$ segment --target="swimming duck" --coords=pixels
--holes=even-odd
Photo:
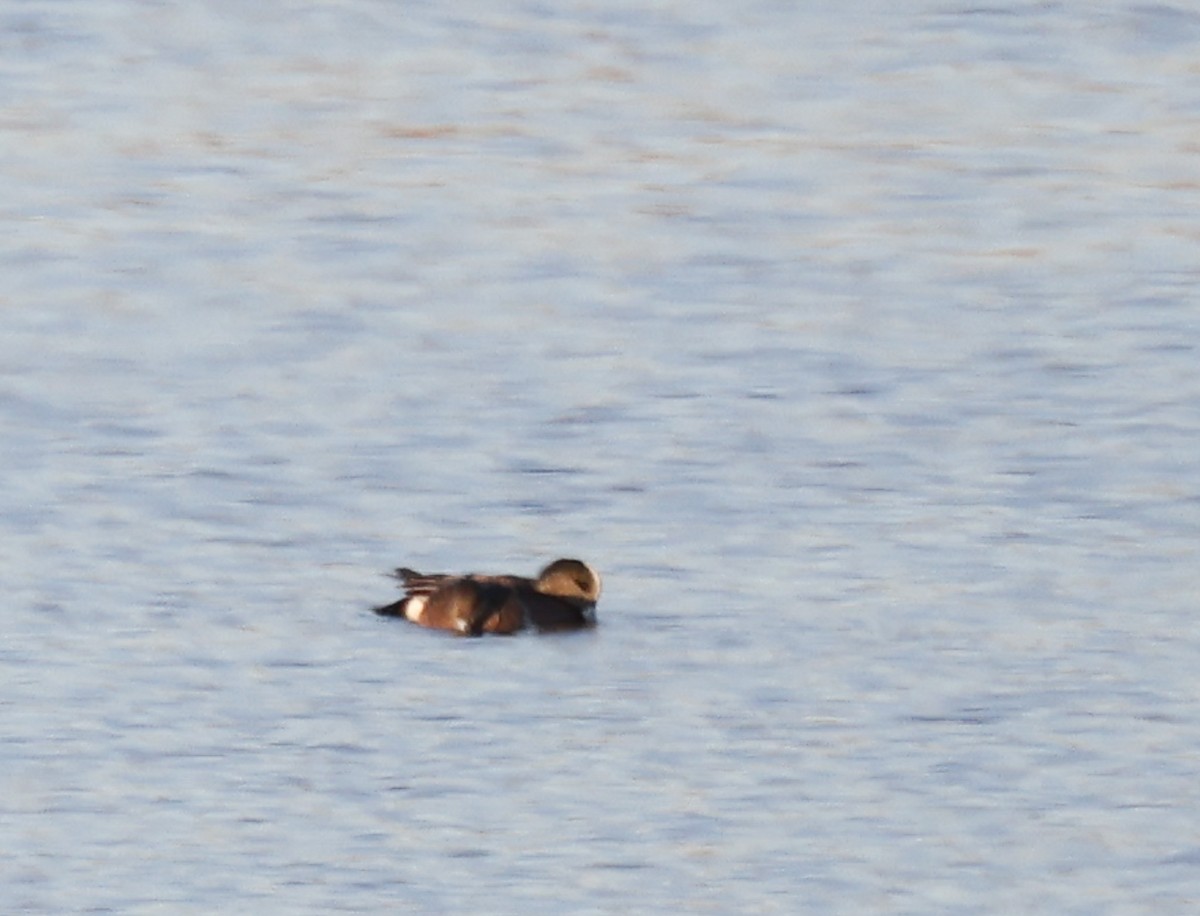
[[[509,575],[483,575],[423,574],[409,568],[398,568],[393,574],[401,583],[406,595],[398,601],[374,609],[377,614],[404,618],[421,626],[454,631],[465,635],[476,636],[486,633],[509,634],[529,626],[542,631],[586,628],[595,625],[595,605],[602,589],[599,574],[584,562],[574,559],[558,559],[548,565],[533,579]]]

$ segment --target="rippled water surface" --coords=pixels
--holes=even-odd
[[[0,8],[0,531],[4,637],[0,649],[0,895],[6,912],[1188,913],[1200,905],[1200,357],[1200,16],[1186,4],[477,3],[182,4],[27,0]],[[599,629],[581,634],[465,640],[376,618],[368,608],[393,596],[386,568],[531,572],[554,555],[583,556],[605,575]]]

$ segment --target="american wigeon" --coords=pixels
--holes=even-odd
[[[476,636],[485,633],[509,634],[528,627],[544,630],[578,629],[595,625],[595,605],[601,592],[601,578],[590,566],[576,559],[558,559],[548,565],[533,579],[509,575],[482,575],[422,574],[408,568],[398,568],[393,574],[403,585],[405,597],[391,604],[374,608],[379,615],[402,617],[418,625]]]

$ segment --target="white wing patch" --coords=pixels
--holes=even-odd
[[[426,596],[412,596],[407,601],[404,608],[404,614],[407,620],[414,623],[421,623],[421,616],[428,600]]]

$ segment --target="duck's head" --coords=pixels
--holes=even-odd
[[[601,593],[601,580],[599,574],[587,564],[577,559],[558,559],[546,566],[539,574],[536,581],[536,588],[541,593],[558,597],[580,600],[594,605]]]

